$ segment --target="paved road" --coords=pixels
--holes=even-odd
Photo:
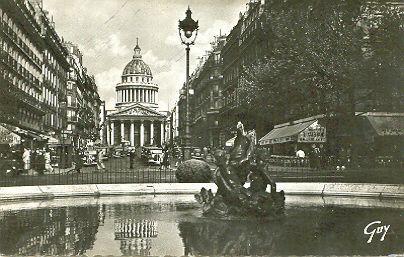
[[[106,168],[105,172],[126,172],[131,171],[130,166],[130,162],[129,157],[124,157],[120,158],[111,158],[107,160],[104,161],[105,168]],[[158,166],[151,166],[146,164],[136,157],[134,160],[133,167],[134,170],[143,169],[156,169],[160,167]],[[85,173],[90,173],[95,172],[99,169],[97,169],[97,165],[94,165],[90,166],[85,166],[82,168],[82,172]]]

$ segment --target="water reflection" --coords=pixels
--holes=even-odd
[[[37,254],[46,255],[71,255],[84,254],[86,250],[92,247],[96,238],[95,237],[99,226],[103,221],[102,208],[96,207],[89,207],[53,209],[25,210],[18,212],[1,213],[1,220],[0,233],[1,237],[0,244],[0,253],[7,255],[17,254],[20,255],[33,255]]]
[[[371,209],[367,208],[357,209],[334,206],[326,206],[321,208],[288,208],[285,218],[269,221],[252,220],[236,221],[226,221],[202,219],[179,223],[180,235],[183,239],[186,255],[276,255],[280,256],[301,255],[384,255],[394,253],[403,253],[404,238],[403,215],[402,210]],[[382,220],[384,224],[390,224],[393,229],[384,242],[380,242],[380,236],[374,240],[372,244],[366,244],[368,236],[363,234],[363,228],[370,222],[376,220]]]
[[[152,242],[151,238],[156,238],[157,236],[156,221],[143,219],[137,220],[128,219],[126,220],[115,220],[115,224],[114,228],[115,240],[120,240],[120,249],[123,255],[134,255],[149,256],[152,246]]]
[[[228,221],[202,218],[197,205],[183,202],[175,198],[161,201],[156,198],[144,199],[140,202],[135,197],[126,203],[101,200],[86,206],[53,207],[38,209],[0,211],[0,255],[77,255],[84,254],[91,256],[96,254],[107,255],[136,255],[145,256],[168,255],[176,256],[183,255],[351,255],[385,255],[393,253],[403,253],[404,238],[403,217],[402,209],[386,208],[349,208],[335,205],[317,206],[288,205],[284,218],[276,220],[262,220],[252,219],[233,221]],[[391,226],[384,242],[380,242],[376,235],[371,245],[366,243],[368,236],[363,234],[363,228],[375,219]]]

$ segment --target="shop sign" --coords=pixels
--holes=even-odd
[[[396,136],[403,135],[404,133],[403,129],[397,128],[385,128],[381,130],[379,134],[382,136]]]
[[[322,143],[326,142],[326,128],[321,126],[318,122],[319,121],[317,121],[298,134],[298,142],[307,143]]]
[[[272,144],[277,144],[282,143],[291,142],[296,140],[296,137],[294,136],[288,136],[286,137],[276,138],[269,140],[269,143]]]
[[[0,126],[0,144],[10,144],[14,145],[22,143],[21,142],[21,137],[7,129],[2,126]]]

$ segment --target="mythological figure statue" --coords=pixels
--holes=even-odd
[[[215,182],[218,188],[216,195],[204,188],[201,190],[200,194],[196,195],[196,199],[203,205],[203,211],[204,215],[213,216],[229,217],[236,216],[261,216],[276,215],[282,213],[284,205],[284,192],[276,192],[276,186],[265,173],[264,169],[254,157],[254,141],[251,134],[246,135],[243,124],[240,121],[237,125],[237,134],[234,141],[234,145],[228,156],[223,150],[215,155],[217,167],[215,177]],[[244,184],[249,178],[250,182],[250,187],[245,189]],[[266,192],[266,188],[269,183],[271,186],[271,193]]]

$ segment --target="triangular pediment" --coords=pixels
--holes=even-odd
[[[108,115],[108,116],[113,117],[128,116],[132,116],[151,117],[162,117],[164,116],[157,111],[156,111],[150,108],[148,108],[140,104],[135,104],[133,105],[120,110],[118,110]]]

